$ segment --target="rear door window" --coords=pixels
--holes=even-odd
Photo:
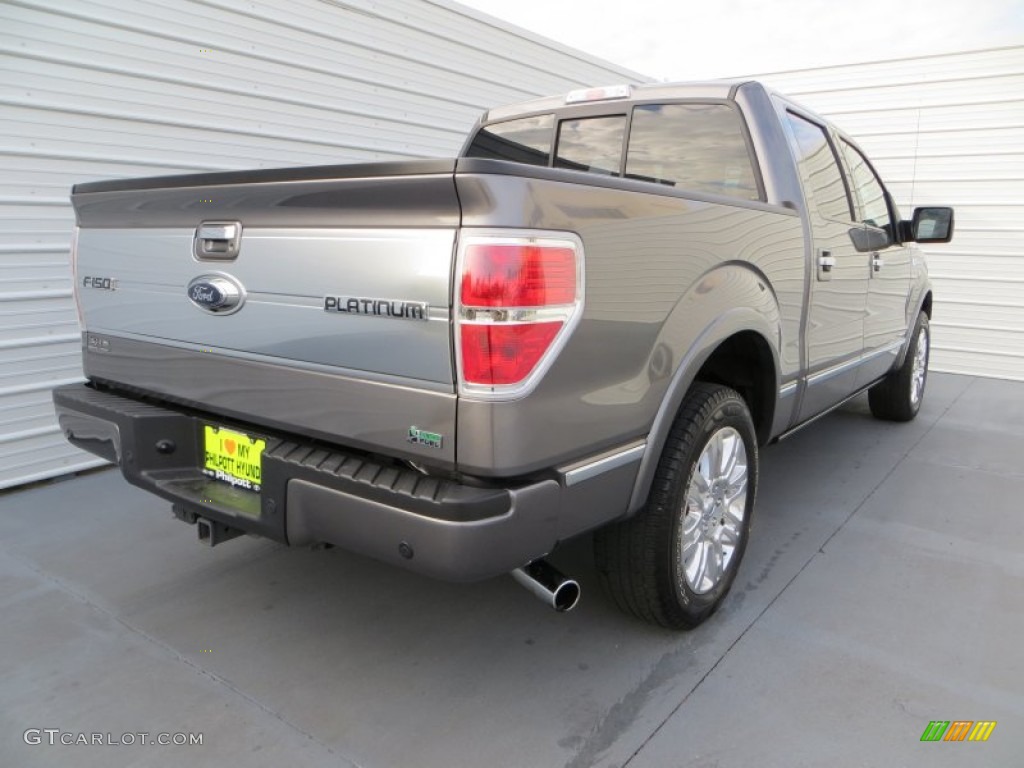
[[[786,112],[786,118],[793,135],[794,148],[808,194],[815,203],[819,213],[826,218],[853,221],[853,210],[837,157],[824,128],[791,112]]]
[[[562,120],[559,125],[555,167],[579,170],[606,175],[618,176],[620,172],[622,149],[626,120],[625,115]]]
[[[547,166],[549,162],[554,120],[553,115],[547,114],[511,120],[486,126],[479,130],[466,153],[467,157],[507,160],[530,165]]]
[[[690,190],[757,201],[761,196],[743,128],[742,118],[737,111],[725,104],[651,104],[634,107],[626,165],[626,177]]]

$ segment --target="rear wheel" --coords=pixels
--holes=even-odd
[[[895,421],[910,421],[918,414],[923,398],[927,377],[930,346],[930,333],[929,318],[923,310],[918,316],[911,342],[902,365],[869,390],[869,405],[873,415],[880,419]]]
[[[667,440],[658,464],[647,505],[631,519],[605,528],[595,533],[595,560],[604,590],[621,609],[649,622],[672,628],[693,628],[715,611],[730,589],[746,547],[757,486],[758,453],[753,424],[745,401],[732,389],[719,385],[698,383],[693,386]]]

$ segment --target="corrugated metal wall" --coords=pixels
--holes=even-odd
[[[906,217],[915,205],[950,204],[956,207],[956,233],[952,244],[925,247],[935,287],[933,369],[1024,380],[1024,45],[987,50],[763,75],[759,78],[831,119],[860,141],[888,184]]]
[[[41,0],[3,0],[0,11],[0,489],[101,463],[67,445],[59,434],[49,399],[52,386],[81,379],[78,325],[73,303],[68,247],[74,219],[67,196],[72,183],[90,180],[220,169],[236,169],[456,154],[475,117],[488,107],[592,84],[642,79],[632,73],[494,21],[453,3],[427,0],[350,1],[282,0],[255,4],[246,0]]]

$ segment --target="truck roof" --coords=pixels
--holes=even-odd
[[[630,93],[628,98],[613,100],[624,101],[655,99],[706,98],[717,99],[730,99],[736,88],[745,83],[755,82],[747,79],[727,79],[723,80],[635,84],[621,84],[629,87]],[[551,111],[567,106],[567,94],[562,94],[527,101],[491,109],[484,114],[483,122],[490,122],[507,119],[517,116]]]

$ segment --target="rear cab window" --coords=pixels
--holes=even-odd
[[[628,114],[614,114],[559,117],[551,114],[519,118],[483,126],[470,143],[465,156],[516,161],[527,164],[571,169],[608,176],[622,176],[664,187],[754,201],[764,199],[743,119],[737,107],[724,103],[673,102],[633,105]]]
[[[559,125],[556,153],[555,167],[579,170],[608,175],[618,176],[620,171],[623,139],[626,125],[626,116],[613,116],[562,120]]]
[[[550,149],[552,141],[554,117],[551,113],[497,123],[481,127],[465,155],[472,157],[505,160],[531,165],[546,166],[550,165]]]
[[[626,177],[650,181],[665,185],[748,200],[757,200],[761,197],[739,114],[726,104],[644,104],[634,108],[626,165]]]

